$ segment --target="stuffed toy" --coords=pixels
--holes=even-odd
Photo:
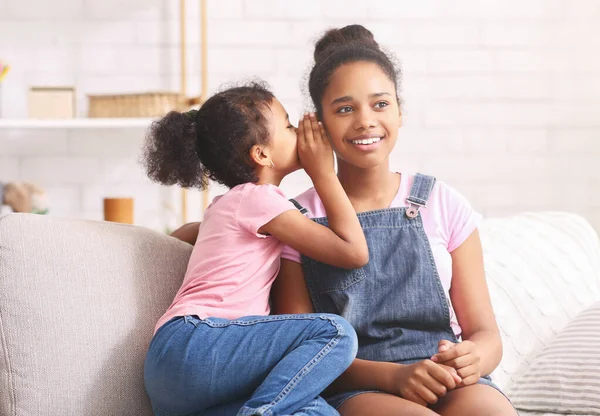
[[[45,202],[45,192],[40,188],[33,184],[26,182],[10,182],[5,184],[0,183],[0,214],[5,214],[11,212],[45,214],[48,212]]]

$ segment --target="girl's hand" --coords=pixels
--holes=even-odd
[[[299,122],[297,131],[298,147],[298,153],[301,165],[314,182],[317,179],[331,174],[335,175],[333,151],[321,122],[317,121],[315,113],[305,114]]]
[[[434,362],[454,368],[462,379],[460,386],[465,386],[475,384],[478,382],[481,376],[481,357],[477,350],[475,343],[467,340],[456,344],[446,340],[441,340],[438,346],[438,352],[430,359]]]
[[[407,400],[426,406],[435,403],[449,391],[454,390],[461,381],[461,379],[453,368],[435,363],[430,360],[425,360],[414,364],[406,365],[397,365],[392,376],[392,384],[389,393],[402,397]]]
[[[369,260],[369,249],[361,225],[354,209],[335,173],[333,161],[333,152],[325,133],[323,126],[318,123],[315,115],[311,114],[300,121],[297,133],[298,140],[297,145],[300,162],[311,179],[325,209],[329,222],[328,227],[313,221],[296,210],[289,210],[276,217],[259,229],[259,233],[268,234],[308,257],[333,266],[349,269],[355,269],[365,266]]]

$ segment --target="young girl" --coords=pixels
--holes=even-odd
[[[279,271],[281,248],[286,244],[309,256],[342,268],[351,269],[361,267],[369,261],[365,238],[355,213],[334,172],[332,150],[313,113],[300,120],[297,133],[280,102],[263,85],[255,84],[228,89],[211,97],[199,110],[186,113],[172,112],[151,126],[145,146],[145,164],[149,177],[163,184],[205,188],[208,178],[230,187],[230,191],[216,199],[206,211],[183,283],[172,304],[157,324],[145,363],[145,384],[156,415],[287,415],[291,414],[314,415],[338,414],[318,395],[348,367],[355,357],[357,344],[355,331],[338,315],[313,314],[269,316],[269,295],[272,283]],[[307,171],[323,200],[331,220],[330,228],[315,223],[301,214],[278,188],[280,180],[301,166]]]
[[[309,88],[319,118],[325,126],[338,161],[338,176],[359,217],[368,242],[371,258],[365,268],[346,270],[300,253],[292,247],[283,249],[281,270],[273,291],[274,308],[277,313],[307,313],[315,311],[339,314],[348,320],[357,331],[359,346],[356,360],[328,391],[328,401],[344,415],[366,415],[377,409],[376,415],[514,415],[515,411],[509,401],[486,376],[494,370],[501,359],[502,347],[485,280],[481,245],[477,230],[480,217],[459,193],[429,176],[402,174],[389,171],[389,157],[395,145],[402,120],[398,95],[399,72],[386,54],[381,51],[371,32],[358,24],[328,31],[315,45],[315,63],[310,75]],[[296,199],[316,222],[325,225],[330,222],[321,195],[311,188]]]

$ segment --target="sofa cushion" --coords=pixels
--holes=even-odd
[[[27,214],[10,214],[0,219],[0,415],[22,416],[31,415],[152,415],[143,383],[143,363],[155,323],[168,307],[181,283],[192,247],[170,237],[144,228],[110,223],[63,219]]]
[[[495,382],[504,389],[508,388],[519,376],[527,371],[537,352],[549,342],[579,313],[600,299],[600,244],[597,233],[586,220],[577,215],[560,212],[526,213],[506,218],[486,219],[482,224],[480,230],[484,253],[485,269],[493,305],[503,341],[504,354],[500,365],[492,375]]]
[[[600,347],[600,301],[580,314],[561,331],[541,352],[533,362],[527,373],[518,379],[509,392],[515,406],[520,409],[531,411],[560,413],[565,414],[583,414],[600,415],[600,356],[598,352]]]

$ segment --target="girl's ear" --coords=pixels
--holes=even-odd
[[[271,167],[272,163],[271,158],[268,153],[268,149],[267,149],[262,146],[258,145],[254,145],[250,150],[249,155],[252,161],[258,165],[264,167]]]

